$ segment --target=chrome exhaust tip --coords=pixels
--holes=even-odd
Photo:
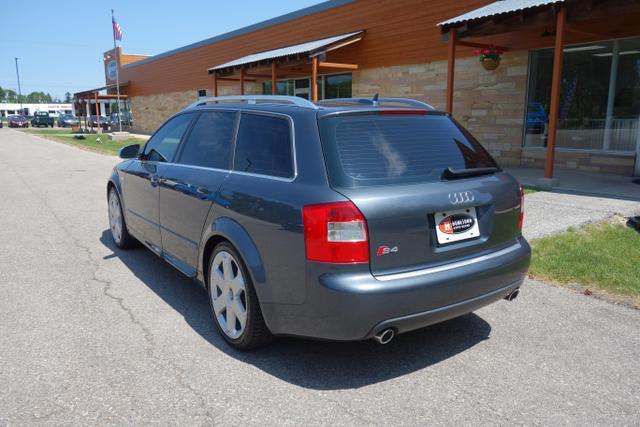
[[[519,288],[516,289],[504,298],[504,299],[508,301],[512,301],[516,299],[519,294]]]
[[[373,339],[377,342],[382,345],[387,344],[392,341],[395,336],[395,331],[391,327],[380,332],[373,336]]]

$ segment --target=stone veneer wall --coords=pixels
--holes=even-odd
[[[137,133],[152,134],[167,118],[181,110],[198,99],[196,89],[187,91],[141,96],[131,96],[130,101],[134,125],[132,131]],[[218,96],[233,95],[239,95],[239,86],[237,85],[220,85]],[[245,88],[245,93],[250,94],[258,94],[262,93],[262,87],[259,83],[247,82]],[[207,88],[209,94],[212,96],[213,88]]]
[[[494,71],[486,71],[481,65],[476,57],[461,58],[456,61],[453,109],[454,117],[482,142],[485,147],[504,165],[520,165],[520,159],[526,95],[528,52],[523,51],[505,53],[499,67]],[[408,97],[422,100],[439,109],[445,109],[445,100],[447,65],[447,60],[428,63],[360,70],[354,73],[353,92],[354,96],[373,96],[376,92],[382,97]]]

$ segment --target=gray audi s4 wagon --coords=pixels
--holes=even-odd
[[[450,116],[416,100],[390,98],[325,100],[314,104],[301,98],[272,96],[240,96],[203,99],[168,119],[143,146],[124,146],[119,155],[125,160],[115,167],[107,185],[110,230],[116,245],[123,250],[140,243],[206,288],[216,328],[228,343],[243,350],[260,346],[281,335],[333,340],[375,340],[385,345],[396,335],[469,313],[493,302],[516,297],[529,267],[530,247],[521,234],[523,215],[523,189],[513,177],[503,171],[475,138]]]

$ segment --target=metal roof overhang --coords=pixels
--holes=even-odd
[[[310,57],[314,57],[359,41],[364,35],[364,30],[348,33],[317,40],[252,54],[207,69],[209,73],[223,74],[232,71],[237,68],[244,66],[271,62],[277,59],[288,58],[303,55]]]
[[[74,92],[74,96],[84,96],[99,92],[99,91],[104,90],[115,89],[117,85],[115,84],[110,84],[104,86],[93,89],[86,90],[75,93]],[[125,87],[129,84],[129,81],[124,81],[119,84],[120,88]],[[121,97],[127,96],[125,95],[121,95]]]
[[[527,10],[544,6],[552,5],[558,3],[564,3],[564,0],[499,0],[482,7],[478,8],[466,13],[437,24],[444,32],[448,27],[461,25],[468,22],[488,18],[492,18],[501,15],[510,14]]]

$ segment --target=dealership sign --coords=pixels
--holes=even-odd
[[[110,61],[107,65],[107,78],[110,80],[116,80],[117,66],[116,61]]]

